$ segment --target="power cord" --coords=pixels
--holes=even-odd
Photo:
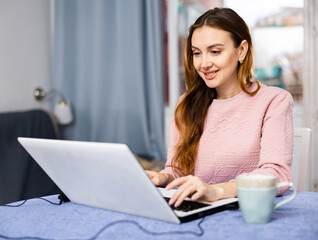
[[[56,203],[42,197],[39,197],[35,199],[40,199],[48,202],[54,205],[62,205],[60,204],[68,202],[70,201],[66,195],[62,192],[61,192],[58,197],[58,199],[60,199],[59,203]],[[10,207],[19,207],[25,204],[28,200],[23,200],[23,202],[17,205],[7,204],[3,205],[5,206]]]
[[[198,227],[200,231],[199,232],[189,231],[181,231],[159,232],[152,232],[148,230],[141,226],[138,222],[130,220],[120,220],[112,222],[106,225],[99,230],[95,235],[90,238],[82,239],[62,239],[65,240],[92,240],[96,239],[99,235],[111,227],[120,224],[132,224],[136,226],[142,231],[147,234],[155,236],[174,234],[189,234],[194,236],[199,237],[204,235],[204,230],[201,226],[201,225],[205,219],[205,217],[198,221],[197,226]],[[54,239],[35,237],[26,236],[22,237],[11,237],[0,234],[0,238],[7,239],[14,239],[18,240],[23,239],[49,240],[57,240],[59,239]],[[40,199],[54,205],[60,205],[65,202],[68,202],[69,200],[62,192],[59,196],[60,202],[56,203],[42,197],[35,199]],[[19,207],[25,204],[28,200],[24,200],[23,202],[17,205],[7,204],[3,206],[10,207]]]
[[[28,200],[23,200],[23,202],[17,205],[7,204],[6,204],[3,206],[10,207],[19,207],[25,204]],[[49,202],[51,204],[56,205],[60,205],[63,203],[59,202],[61,203],[56,203],[42,197],[38,197],[40,198],[36,198],[34,199],[39,199]]]

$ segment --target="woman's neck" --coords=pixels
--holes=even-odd
[[[229,87],[220,88],[216,88],[217,98],[218,99],[222,100],[223,99],[228,99],[233,97],[240,93],[242,91],[239,85],[240,84],[236,84]]]

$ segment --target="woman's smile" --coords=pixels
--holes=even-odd
[[[204,76],[206,80],[210,80],[214,79],[217,75],[217,74],[219,71],[220,70],[216,70],[212,71],[208,71],[202,73],[204,73]]]

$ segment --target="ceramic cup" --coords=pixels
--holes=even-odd
[[[275,176],[265,175],[241,175],[236,178],[238,198],[239,200],[239,206],[243,216],[244,220],[248,223],[265,223],[270,222],[273,211],[280,206],[292,200],[296,195],[296,191],[293,186],[293,184],[288,182],[284,182],[277,184]],[[281,187],[285,187],[288,186],[293,190],[293,194],[287,198],[275,204],[276,190]]]

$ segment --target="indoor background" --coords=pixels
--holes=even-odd
[[[307,190],[318,191],[318,152],[317,148],[318,116],[318,87],[315,80],[318,76],[317,47],[318,40],[313,30],[318,27],[317,5],[315,0],[275,0],[270,1],[232,0],[70,0],[0,0],[0,111],[4,113],[25,111],[38,108],[53,112],[57,102],[62,95],[70,105],[72,114],[72,121],[59,125],[60,137],[64,139],[109,142],[122,142],[128,144],[135,153],[146,160],[153,159],[163,163],[166,159],[166,153],[169,136],[169,128],[176,102],[184,90],[184,78],[182,54],[189,25],[200,15],[211,7],[229,7],[237,11],[248,24],[254,41],[256,78],[266,85],[273,85],[286,89],[293,95],[295,103],[294,121],[296,127],[308,127],[312,130]],[[38,101],[34,96],[34,90],[39,87],[54,94]]]

